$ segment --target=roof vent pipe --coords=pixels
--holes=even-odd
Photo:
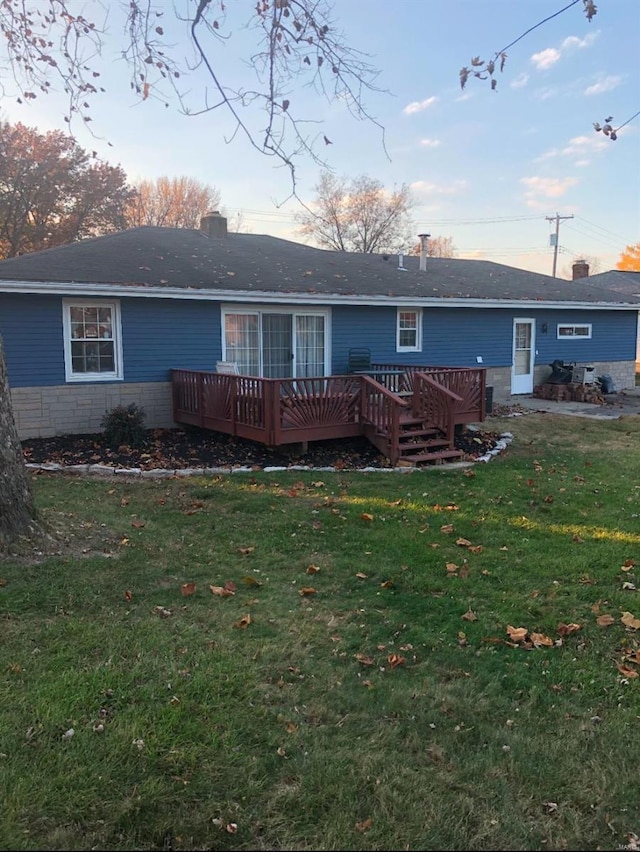
[[[403,264],[404,253],[401,250],[398,254],[398,270],[407,271]]]
[[[418,235],[420,240],[420,256],[419,267],[420,271],[426,271],[427,255],[427,240],[432,235],[425,233]]]

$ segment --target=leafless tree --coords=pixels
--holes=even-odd
[[[328,171],[323,171],[315,188],[316,198],[305,210],[296,216],[300,234],[321,247],[339,251],[349,251],[367,253],[399,250],[409,246],[414,236],[410,215],[414,203],[408,187],[404,185],[392,192],[387,192],[381,182],[364,175],[351,179],[341,178]]]
[[[453,258],[456,254],[456,249],[453,243],[452,237],[446,237],[438,236],[436,237],[430,236],[427,241],[427,256],[439,258]],[[421,243],[417,242],[412,249],[412,254],[419,255],[421,251]]]
[[[153,180],[143,180],[134,185],[134,194],[127,210],[127,226],[132,227],[147,225],[177,228],[198,228],[202,217],[208,212],[218,209],[220,202],[220,191],[214,187],[204,184],[193,178],[184,176],[171,178],[163,176]]]
[[[115,40],[121,57],[129,64],[131,90],[143,101],[156,98],[190,116],[225,109],[236,124],[232,139],[239,133],[258,151],[281,162],[289,169],[294,194],[296,185],[296,161],[304,155],[324,165],[322,152],[332,141],[326,136],[317,113],[305,114],[308,87],[331,101],[338,99],[355,118],[372,122],[380,129],[384,146],[384,130],[367,108],[364,93],[376,90],[377,71],[364,54],[347,42],[332,18],[333,0],[242,0],[230,5],[223,0],[178,0],[171,11],[148,0],[113,0],[107,5],[95,0],[80,4],[75,0],[3,0],[0,4],[0,33],[4,40],[5,61],[20,101],[30,101],[59,87],[68,95],[65,122],[91,122],[94,97],[105,91],[101,58],[106,45]],[[242,59],[254,69],[254,84],[241,88],[234,86],[229,69],[229,45],[233,40],[234,17],[252,33],[256,51]],[[114,34],[108,19],[119,20],[123,31]],[[94,18],[85,16],[83,9],[92,10]]]

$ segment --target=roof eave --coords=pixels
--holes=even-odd
[[[379,295],[369,295],[325,293],[261,291],[229,289],[187,288],[147,285],[101,284],[78,282],[34,282],[15,280],[0,280],[0,292],[36,295],[71,295],[76,294],[90,297],[111,298],[127,297],[181,300],[241,302],[266,304],[277,303],[356,305],[367,306],[412,305],[418,307],[446,308],[453,307],[538,309],[575,309],[640,310],[640,301],[630,302],[586,301],[523,299],[496,299],[471,297]]]

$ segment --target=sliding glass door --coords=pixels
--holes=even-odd
[[[328,311],[301,312],[295,311],[287,312],[264,309],[251,311],[239,309],[225,308],[222,313],[223,323],[223,359],[237,362],[241,374],[276,378],[322,376],[329,372],[329,355],[327,347]]]

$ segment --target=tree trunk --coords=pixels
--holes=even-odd
[[[13,541],[21,536],[28,536],[38,528],[33,497],[25,466],[24,458],[18,436],[12,409],[3,345],[0,337],[0,543]]]

